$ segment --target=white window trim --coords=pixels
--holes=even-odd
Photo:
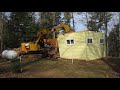
[[[94,43],[93,38],[94,37],[89,37],[86,39],[86,43],[89,44],[93,44]],[[88,43],[88,39],[92,39],[92,43]]]
[[[66,45],[75,45],[75,39],[73,38],[69,38],[71,39],[66,39],[65,42]],[[67,44],[67,40],[74,40],[74,44],[71,44],[71,41],[70,44]]]
[[[101,45],[105,44],[105,43],[105,39],[103,38],[101,38],[100,37],[99,42]],[[103,39],[104,41],[103,43],[100,43],[100,40]]]

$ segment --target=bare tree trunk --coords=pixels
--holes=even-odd
[[[0,12],[0,38],[1,46],[0,44],[1,48],[0,46],[0,52],[4,51],[3,50],[3,23],[2,16],[2,12]]]
[[[89,28],[88,21],[88,13],[86,11],[85,15],[86,17],[87,29]]]
[[[56,24],[55,19],[55,12],[53,12],[53,17],[54,15],[53,21],[53,25],[55,25]],[[53,38],[55,38],[55,32],[53,32]]]
[[[119,47],[118,45],[119,51],[118,49],[119,56],[120,58],[120,11],[119,14],[119,27],[118,34],[119,32],[118,39],[118,43]]]
[[[39,12],[39,23],[41,20],[41,12]]]
[[[72,21],[73,25],[73,31],[75,31],[74,19],[74,16],[72,11],[72,17],[73,21],[72,19],[73,23]]]
[[[104,13],[105,23],[105,35],[106,47],[106,56],[108,56],[108,48],[107,35],[108,31],[107,26],[107,12]]]

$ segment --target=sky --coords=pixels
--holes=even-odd
[[[86,24],[82,22],[82,18],[83,20],[82,16],[75,13],[74,13],[73,17],[74,15],[75,26],[75,30],[76,32],[84,30],[87,30],[86,26],[83,24]],[[70,21],[72,22],[72,20]],[[72,23],[71,24],[72,27]]]
[[[78,31],[87,30],[86,26],[85,25],[85,19],[82,18],[85,18],[85,15],[81,14],[81,15],[76,14],[74,15],[75,21],[75,27],[76,33]],[[108,34],[109,34],[114,26],[115,25],[118,23],[119,23],[119,21],[118,12],[112,12],[113,16],[111,20],[109,21],[108,26]]]
[[[75,26],[75,30],[76,32],[84,30],[87,30],[86,26],[84,25],[85,23],[85,19],[82,18],[86,17],[82,14],[79,14],[79,15],[76,13],[74,13]],[[118,16],[118,12],[113,12],[114,16],[108,24],[108,34],[110,32],[113,26],[117,23],[118,23],[119,17]],[[40,12],[36,12],[36,19],[39,20],[38,13]],[[7,12],[7,15],[9,15],[9,12]],[[72,19],[71,21],[71,27],[72,25]]]
[[[86,30],[86,28],[83,22],[79,20],[83,19],[82,18],[81,15],[79,15],[75,13],[74,15],[75,27],[75,31],[77,32],[82,30]],[[40,19],[38,18],[40,17],[36,16],[37,20]],[[72,23],[72,19],[71,22],[71,26],[73,26]],[[36,14],[37,16],[38,14],[38,13],[37,11]],[[62,17],[62,16],[61,15],[61,17]]]
[[[87,29],[82,21],[79,20],[82,20],[82,16],[75,13],[74,12],[74,16],[75,26],[75,31],[77,32],[82,30],[86,30]],[[39,20],[39,12],[36,12],[36,20]],[[8,12],[5,14],[9,16],[11,14]],[[71,26],[73,26],[72,21],[71,19]]]
[[[75,27],[76,33],[78,31],[87,30],[86,26],[85,25],[85,18],[84,20],[85,16],[84,14],[78,15],[79,14],[74,14],[75,22]],[[108,33],[111,31],[115,24],[116,25],[119,21],[118,12],[112,12],[113,16],[113,17],[108,24]]]

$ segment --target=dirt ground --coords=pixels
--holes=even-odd
[[[58,59],[59,60],[43,59],[37,59],[37,57],[35,61],[35,57],[29,56],[31,57],[26,56],[24,57],[23,58],[21,63],[22,71],[23,69],[22,73],[20,72],[15,72],[13,69],[12,62],[1,63],[7,60],[0,59],[0,78],[119,78],[120,76],[120,58],[107,57],[99,60],[88,61],[78,60],[74,60],[72,64],[72,60]]]

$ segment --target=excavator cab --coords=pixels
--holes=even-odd
[[[25,42],[21,43],[21,52],[24,53],[35,52],[39,52],[40,50],[40,53],[43,49],[44,51],[44,39],[46,36],[46,35],[50,33],[50,30],[48,29],[44,29],[46,28],[42,29],[38,32],[36,36],[36,40],[34,41]]]

